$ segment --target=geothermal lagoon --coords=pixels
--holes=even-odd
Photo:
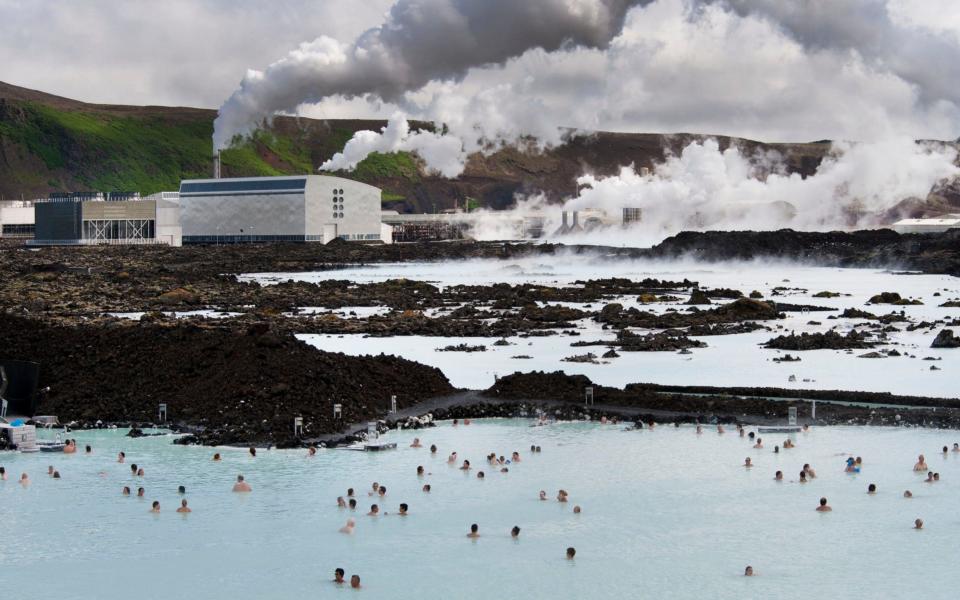
[[[604,346],[570,346],[584,340],[614,340],[615,334],[590,318],[576,322],[575,336],[562,334],[548,337],[508,338],[509,345],[497,346],[493,338],[448,338],[428,336],[367,337],[363,335],[302,335],[303,340],[324,350],[357,354],[397,354],[441,369],[454,385],[475,389],[490,387],[496,378],[517,371],[556,370],[587,375],[593,382],[617,387],[636,382],[683,385],[739,386],[853,390],[949,398],[957,396],[959,358],[954,350],[929,347],[940,327],[908,330],[907,324],[960,319],[960,308],[938,306],[960,296],[960,283],[955,277],[865,269],[848,269],[808,266],[791,263],[650,263],[569,257],[562,260],[476,261],[376,265],[313,273],[261,274],[247,277],[266,285],[291,279],[321,283],[330,279],[347,279],[359,283],[403,278],[443,286],[535,283],[546,286],[568,286],[579,280],[619,277],[634,279],[694,280],[704,288],[732,288],[746,295],[753,291],[778,302],[821,307],[833,310],[785,312],[787,318],[766,323],[774,329],[739,334],[696,337],[708,346],[691,350],[691,355],[674,352],[621,352],[619,358],[603,359]],[[897,323],[880,349],[894,349],[904,356],[883,358],[859,358],[870,350],[834,350],[782,351],[761,347],[767,340],[784,333],[822,332],[834,326],[843,335],[868,323],[864,319],[836,318],[846,308],[856,308],[880,315],[901,311],[911,322]],[[636,296],[608,298],[608,301],[657,313],[690,308],[683,301],[640,303]],[[890,290],[923,303],[915,305],[866,305],[870,297]],[[486,351],[473,353],[437,352],[438,348],[463,343],[485,346]],[[568,362],[563,360],[590,352],[597,354],[597,364]],[[603,308],[568,302],[559,304],[589,311]],[[800,362],[773,362],[787,354],[801,358]],[[820,292],[835,292],[837,297],[816,297]],[[730,300],[714,299],[711,308]]]
[[[960,582],[956,569],[933,567],[952,555],[960,528],[954,501],[960,491],[960,453],[940,454],[940,447],[960,440],[956,432],[906,428],[813,427],[810,432],[792,435],[797,448],[772,452],[788,435],[766,434],[762,451],[732,430],[720,436],[710,426],[699,436],[692,425],[626,432],[624,426],[564,422],[533,428],[529,419],[476,421],[468,426],[444,422],[429,430],[389,432],[384,438],[398,443],[397,451],[377,453],[322,450],[309,459],[305,450],[261,450],[254,459],[243,449],[173,446],[170,436],[129,439],[124,430],[74,432],[82,450],[77,455],[3,454],[0,459],[11,479],[0,483],[0,506],[5,507],[0,583],[39,586],[52,597],[160,599],[173,595],[209,599],[331,597],[354,593],[330,583],[336,566],[361,576],[365,595],[403,599],[500,597],[504,589],[522,589],[524,598],[593,597],[645,597],[670,598],[952,597]],[[388,486],[383,517],[368,517],[372,481]],[[516,449],[523,459],[501,474],[483,459],[491,451],[508,456]],[[931,485],[910,469],[921,451],[942,480]],[[354,512],[336,507],[336,498],[355,488],[360,507]],[[843,473],[846,453],[864,457],[862,473]],[[250,494],[230,493],[236,474],[243,473],[254,489]],[[819,476],[806,485],[795,482],[803,463],[810,463]],[[445,461],[451,451],[475,465],[466,473]],[[146,498],[121,497],[121,486],[146,487]],[[175,514],[183,484],[193,514]],[[358,520],[353,535],[337,533],[350,516]],[[814,511],[822,495],[835,509],[825,515]],[[474,542],[465,537],[471,523],[478,523],[482,537]],[[15,481],[21,472],[30,472],[34,482],[26,488]],[[58,481],[44,474],[51,463],[63,474]],[[571,494],[566,505],[554,500],[560,487]],[[131,476],[129,463],[145,467],[145,477]],[[409,503],[409,517],[394,514],[400,502]],[[148,513],[152,500],[161,501],[161,514]],[[563,558],[568,545],[578,550],[574,561]],[[517,541],[508,534],[515,524],[522,529]],[[749,563],[760,576],[741,576]],[[127,464],[115,463],[120,450],[127,452]],[[922,531],[912,529],[916,517],[926,521]],[[876,496],[865,493],[870,482],[879,486]],[[775,470],[785,471],[785,481],[773,481]],[[748,455],[756,465],[749,470],[741,466]],[[426,447],[408,447],[415,435]],[[223,462],[210,461],[214,451],[222,453]],[[85,444],[93,445],[93,455],[82,454]],[[540,489],[547,491],[548,501],[537,500]]]

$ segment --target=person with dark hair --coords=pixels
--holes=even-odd
[[[59,471],[55,470],[52,475],[53,478],[56,479],[60,479],[61,477]]]
[[[464,460],[462,465],[459,470],[468,470],[471,468],[469,460]]]
[[[333,582],[339,585],[345,583],[344,577],[345,573],[344,569],[340,568],[336,568],[334,577]]]
[[[401,503],[399,506],[399,513],[397,513],[401,516],[407,516],[408,514],[408,505],[405,503]]]
[[[185,486],[181,485],[179,486],[178,487],[178,494],[183,495],[186,493]]]
[[[354,488],[350,487],[352,488],[348,488],[347,493],[347,497],[350,498],[354,497]]]
[[[745,569],[744,576],[754,576],[754,571],[752,566],[748,565]]]
[[[91,454],[92,452],[92,448],[90,445],[86,445],[85,448],[85,453],[87,454]]]
[[[923,528],[923,520],[919,518],[918,517],[915,521],[915,529],[919,530]]]
[[[379,515],[379,506],[376,504],[372,504],[371,507],[370,512],[367,513],[367,516],[371,516],[375,517]]]
[[[470,533],[466,534],[468,538],[475,539],[480,537],[480,535],[478,531],[478,525],[473,523],[470,527]]]
[[[817,476],[815,471],[811,468],[810,464],[807,463],[803,465],[803,470],[807,477],[811,479],[813,479]]]
[[[160,505],[159,501],[153,501],[152,505],[151,510],[150,512],[155,513],[159,513],[160,511]]]
[[[872,483],[868,485],[868,489],[867,493],[870,494],[875,494],[877,489],[875,484]]]
[[[799,474],[799,483],[807,483],[806,471],[801,471]]]
[[[244,480],[244,476],[242,474],[237,476],[237,481],[233,487],[231,491],[238,492],[251,492],[252,490],[251,486]]]
[[[355,589],[359,589],[362,587],[361,584],[359,575],[353,574],[351,577],[350,584],[351,588]]]
[[[222,461],[220,453],[215,453],[212,460],[216,462]]]
[[[132,475],[136,475],[137,473],[138,467],[136,463],[130,465],[131,473]]]
[[[256,448],[252,446],[250,447],[249,448],[249,453],[252,457],[256,457]]]
[[[128,496],[131,494],[131,490],[129,486],[124,486],[122,489],[122,495],[124,496]]]
[[[357,506],[357,500],[354,498],[350,498],[348,502],[349,509],[351,510],[355,510]]]
[[[430,447],[430,453],[432,454],[436,454],[438,449],[437,450],[437,446],[434,444],[433,443]]]
[[[566,550],[566,558],[569,560],[573,560],[576,554],[576,551],[574,547],[568,547]]]
[[[421,465],[417,467],[416,472],[418,477],[422,477],[424,474],[424,467]]]
[[[143,487],[140,487],[138,488],[137,497],[145,497],[145,490]]]
[[[520,530],[519,526],[514,526],[511,531],[511,537],[515,539],[518,538],[521,530]]]
[[[122,450],[118,455],[118,459],[117,462],[120,463],[124,463],[125,459],[125,454]]]
[[[4,481],[8,479],[8,477],[6,473],[5,467],[1,466],[0,467],[0,481]]]
[[[827,503],[827,499],[825,497],[821,497],[819,504],[815,511],[822,512],[828,512],[833,510]]]
[[[181,506],[175,511],[178,513],[184,514],[193,512],[191,511],[193,510],[189,508],[187,499],[181,499]]]
[[[782,471],[778,470],[775,474],[775,481],[783,481],[783,475]]]
[[[484,479],[485,477],[485,475],[483,471],[479,471],[477,474],[477,478],[480,479]]]
[[[380,498],[384,498],[386,493],[386,486],[381,485],[378,490],[378,494]]]
[[[432,488],[430,484],[425,484],[422,489],[422,491],[428,493],[430,492]]]

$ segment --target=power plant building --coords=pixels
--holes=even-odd
[[[343,178],[317,175],[246,178],[224,178],[181,181],[180,191],[180,218],[184,243],[297,242],[315,242],[328,243],[336,239],[365,242],[391,241],[390,228],[381,224],[381,192],[379,188]]]
[[[118,193],[104,194],[97,192],[88,193],[55,194],[45,201],[36,201],[34,205],[35,219],[34,240],[27,241],[29,245],[136,245],[165,244],[175,246],[181,245],[179,221],[179,209],[176,192],[163,192],[142,199],[138,193]]]

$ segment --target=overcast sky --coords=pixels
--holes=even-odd
[[[640,131],[686,131],[740,135],[768,140],[859,139],[889,135],[956,139],[960,131],[960,2],[953,0],[505,0],[162,0],[0,0],[0,81],[93,102],[221,107],[229,98],[242,109],[228,131],[243,131],[242,121],[293,109],[312,116],[386,116],[399,109],[409,116],[445,122],[462,135],[475,130],[490,140],[530,134],[546,136],[558,126]],[[491,7],[513,13],[467,45],[461,38],[491,23]],[[552,32],[566,29],[577,43],[553,47]],[[362,97],[346,100],[326,93],[347,84]],[[333,78],[330,72],[367,69],[351,79]],[[385,50],[385,58],[371,57],[370,49]],[[359,34],[386,25],[358,41]],[[584,23],[568,23],[571,12]]]

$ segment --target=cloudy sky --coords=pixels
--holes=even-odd
[[[873,139],[899,135],[948,139],[960,137],[960,6],[955,0],[439,0],[201,0],[128,1],[0,0],[0,81],[94,102],[225,107],[218,128],[226,138],[279,111],[329,117],[401,115],[444,122],[469,150],[492,140],[512,140],[529,133],[549,140],[560,126],[629,131],[684,131],[740,135],[764,140]]]

